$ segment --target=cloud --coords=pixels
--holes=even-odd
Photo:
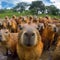
[[[60,0],[49,0],[52,2],[60,2]]]
[[[0,9],[2,9],[2,6],[0,4]]]
[[[17,4],[15,3],[24,2],[31,2],[36,0],[17,0],[19,1],[15,0],[0,0],[8,3],[11,3],[15,5]]]
[[[16,6],[17,3],[22,2],[26,2],[31,3],[33,1],[37,1],[35,0],[0,0],[0,9],[3,8],[11,8],[15,6]],[[41,0],[39,1],[43,1],[43,3],[47,6],[48,4],[48,6],[52,4],[56,6],[56,7],[60,9],[60,0]],[[3,3],[4,1],[4,5]]]
[[[40,0],[43,1],[46,6],[49,5],[47,6],[52,5],[53,5],[57,7],[59,10],[60,8],[60,0]]]
[[[20,0],[24,2],[30,2],[35,1],[37,0]]]
[[[1,2],[0,7],[1,8],[6,8],[15,6],[17,3],[22,2],[26,2],[31,3],[32,1],[36,1],[34,0],[17,0],[19,1],[15,0],[0,0],[0,4]]]
[[[11,9],[11,7],[7,7],[6,9]]]
[[[51,4],[50,0],[40,0],[38,1],[44,1],[42,2],[46,5],[44,6],[50,6],[52,3]]]
[[[2,9],[2,6],[0,1],[0,9]]]
[[[60,8],[60,0],[50,0],[54,6],[55,5],[59,10]]]

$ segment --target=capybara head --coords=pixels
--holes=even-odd
[[[8,20],[9,18],[10,17],[6,16],[5,19]]]
[[[44,30],[45,26],[44,28],[44,23],[40,23],[39,22],[38,27],[39,32],[40,30]]]
[[[58,32],[58,29],[55,24],[48,24],[47,26],[49,30],[53,31],[54,32]]]
[[[37,23],[37,19],[35,17],[33,20],[33,23]]]
[[[44,23],[39,23],[38,26],[38,28],[37,28],[40,34],[42,34],[42,32],[43,32],[45,28]]]
[[[1,29],[0,32],[0,42],[6,42],[8,37],[9,35],[10,37],[10,34],[8,30],[6,29]]]
[[[27,26],[24,26],[22,30],[19,34],[18,36],[19,38],[18,39],[18,43],[23,46],[28,47],[36,46],[39,40],[38,37],[40,36],[39,33],[36,28],[30,25],[25,25]],[[40,38],[40,40],[41,40],[41,39]]]
[[[16,16],[14,15],[11,17],[14,19],[16,19]]]

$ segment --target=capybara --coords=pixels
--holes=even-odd
[[[37,29],[34,27],[33,26],[31,27],[32,26],[27,24],[25,27],[25,24],[22,30],[22,32],[21,30],[18,34],[18,38],[17,49],[17,53],[19,57],[20,60],[39,60],[39,59],[41,56],[43,49],[43,44],[41,40],[41,37]]]
[[[42,25],[40,24],[42,27],[39,27],[44,30],[41,30],[43,31],[40,31],[42,37],[42,41],[44,44],[44,50],[49,50],[50,47],[54,39],[55,33],[57,32],[56,25],[54,24],[47,24],[46,26]],[[44,29],[43,29],[43,26],[44,26]]]
[[[13,56],[16,52],[16,45],[18,40],[17,39],[18,33],[11,33],[6,29],[1,29],[0,32],[0,39],[1,43],[7,50],[7,55],[9,50]]]

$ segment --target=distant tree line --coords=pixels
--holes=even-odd
[[[17,5],[11,9],[13,12],[17,12],[21,13],[26,12],[27,14],[27,12],[34,15],[37,14],[35,15],[42,14],[49,14],[56,15],[60,15],[60,10],[53,5],[48,6],[44,6],[46,5],[41,1],[32,1],[32,3],[30,4],[25,2],[21,2],[17,3]],[[7,10],[5,9],[0,9],[0,13],[5,12]]]
[[[16,5],[13,9],[13,11],[24,12],[25,11],[27,7],[29,7],[28,10],[28,12],[29,10],[31,14],[42,14],[42,13],[46,14],[59,15],[60,14],[60,10],[55,7],[54,5],[47,6],[46,7],[42,1],[34,1],[30,4],[29,4],[25,2],[21,2]]]

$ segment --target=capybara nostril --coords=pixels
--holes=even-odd
[[[28,35],[27,31],[26,33],[24,33],[25,36],[29,36]]]

